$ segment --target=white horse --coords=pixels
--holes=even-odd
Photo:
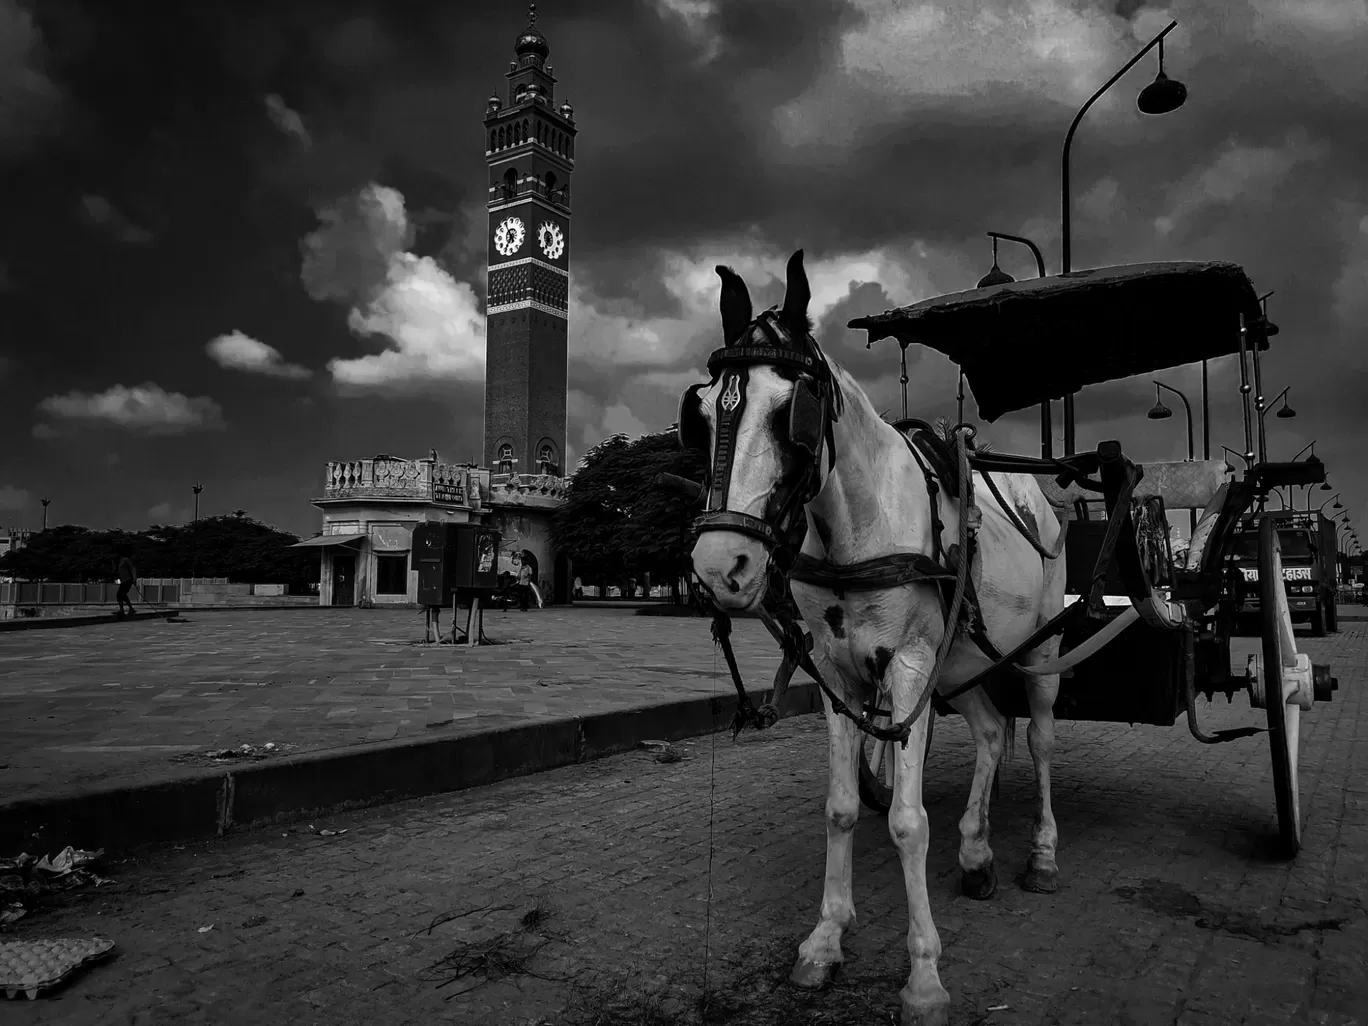
[[[811,295],[799,251],[789,260],[783,308],[754,319],[746,285],[730,268],[718,267],[725,346],[710,360],[713,380],[688,391],[681,406],[681,431],[712,454],[709,500],[713,521],[700,532],[692,554],[694,571],[724,611],[754,611],[763,598],[774,539],[764,530],[787,501],[805,501],[808,529],[801,553],[843,566],[894,553],[933,553],[933,514],[927,479],[902,434],[880,417],[855,378],[821,356],[806,309]],[[837,598],[832,590],[794,580],[791,591],[815,640],[812,655],[826,682],[854,709],[876,697],[891,704],[895,723],[910,715],[927,686],[946,624],[938,589],[924,581]],[[975,494],[983,514],[971,574],[987,636],[1003,652],[1015,647],[1064,608],[1064,559],[1044,560],[975,475]],[[930,831],[921,793],[928,715],[921,714],[906,745],[888,744],[895,768],[889,828],[903,867],[909,910],[910,974],[901,995],[902,1024],[945,1024],[950,1000],[937,972],[941,947],[928,900],[925,865]],[[818,925],[801,945],[790,980],[805,988],[829,982],[842,961],[841,936],[857,919],[852,894],[852,832],[860,812],[856,780],[861,730],[824,700],[829,733],[826,874]],[[962,887],[971,897],[988,898],[996,887],[988,819],[991,784],[1010,725],[978,687],[951,701],[967,722],[976,745],[976,764],[965,813],[960,821]],[[1056,827],[1049,797],[1057,675],[1028,678],[1029,742],[1038,788],[1038,807],[1024,881],[1028,890],[1047,893],[1057,890]],[[1047,549],[1055,549],[1063,529],[1033,476],[996,474],[997,488]],[[949,649],[936,687],[947,692],[992,664],[976,645],[961,634]],[[940,484],[945,548],[958,540],[960,514],[947,481]],[[1057,637],[1020,657],[1025,665],[1039,665],[1056,656]],[[820,427],[804,423],[819,408]],[[806,363],[781,357],[807,353]]]

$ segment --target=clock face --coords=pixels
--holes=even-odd
[[[495,246],[500,255],[507,257],[517,252],[522,246],[525,236],[525,228],[523,223],[518,217],[508,217],[497,226],[494,236]]]
[[[538,230],[538,240],[540,247],[546,256],[553,260],[558,259],[564,251],[565,245],[563,232],[557,224],[547,221],[541,224]]]

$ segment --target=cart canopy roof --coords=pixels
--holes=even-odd
[[[941,352],[962,367],[982,416],[987,421],[1096,384],[1239,352],[1239,315],[1244,314],[1248,345],[1266,349],[1277,329],[1265,321],[1253,285],[1241,267],[1229,262],[1164,262],[1105,267],[975,289],[932,298],[913,305],[850,321],[849,327],[868,330],[870,343],[892,336],[904,346],[916,342]]]

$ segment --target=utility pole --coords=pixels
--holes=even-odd
[[[192,488],[194,496],[194,520],[197,524],[199,511],[199,496],[203,489],[202,483],[197,482]]]
[[[46,532],[48,525],[48,507],[51,501],[49,498],[41,498],[40,500],[43,510],[43,519],[42,530]]]

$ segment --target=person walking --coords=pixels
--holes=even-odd
[[[518,574],[520,610],[524,612],[528,611],[532,587],[532,570],[527,561],[523,560]]]
[[[137,579],[137,571],[131,559],[129,549],[125,546],[119,549],[118,553],[120,557],[117,565],[116,576],[119,586],[117,590],[116,597],[118,604],[118,615],[121,619],[124,614],[124,606],[127,605],[129,615],[134,614],[135,610],[129,598],[129,593]]]

